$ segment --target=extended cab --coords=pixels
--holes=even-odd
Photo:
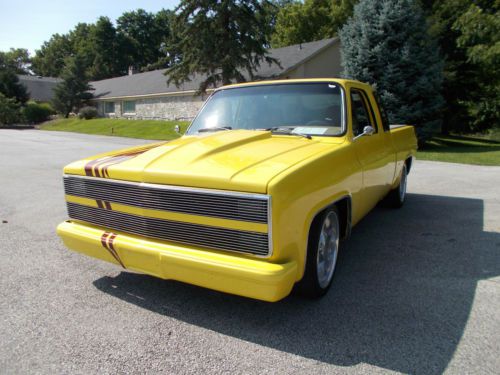
[[[352,227],[384,197],[395,207],[400,207],[405,201],[407,177],[418,145],[412,126],[390,126],[370,86],[356,81],[332,79],[312,79],[249,83],[222,87],[212,94],[183,137],[173,141],[102,154],[70,164],[64,168],[64,183],[69,219],[58,226],[58,233],[70,249],[116,264],[124,268],[167,279],[173,279],[225,292],[268,301],[277,301],[288,295],[294,287],[311,296],[322,296],[331,285],[341,241],[349,237]]]

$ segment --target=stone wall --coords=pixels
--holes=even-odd
[[[115,117],[120,118],[143,119],[166,120],[190,120],[194,118],[203,104],[206,97],[187,95],[169,95],[169,96],[129,99],[135,101],[135,113],[123,113],[122,99],[110,100],[115,102],[115,114],[108,114],[104,113],[104,101],[98,101],[97,106],[99,115],[103,117]]]

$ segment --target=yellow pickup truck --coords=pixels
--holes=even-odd
[[[102,154],[70,164],[64,168],[64,187],[69,219],[58,226],[57,232],[68,248],[118,265],[126,269],[265,301],[277,301],[288,295],[294,287],[307,296],[318,297],[326,293],[331,285],[342,241],[349,237],[352,227],[383,198],[397,208],[405,202],[407,177],[418,145],[412,126],[390,126],[371,87],[357,81],[334,79],[309,79],[258,82],[226,86],[214,91],[182,137],[176,140]]]

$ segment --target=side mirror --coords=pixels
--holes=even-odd
[[[180,134],[180,127],[177,123],[174,128],[174,131],[179,134]]]
[[[363,133],[359,134],[360,135],[355,136],[353,140],[355,140],[361,137],[366,136],[370,136],[374,134],[375,133],[375,129],[372,126],[368,125],[363,128]]]

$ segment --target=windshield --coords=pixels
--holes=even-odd
[[[199,132],[220,130],[243,129],[254,130],[258,129],[275,130],[288,129],[290,134],[322,135],[329,136],[339,135],[343,133],[343,97],[341,89],[337,83],[298,83],[290,84],[260,85],[221,90],[214,93],[195,119],[186,134],[195,134]]]

